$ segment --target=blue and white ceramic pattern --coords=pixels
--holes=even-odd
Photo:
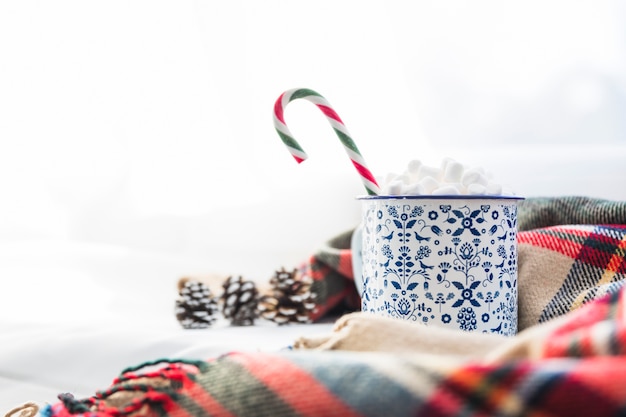
[[[517,332],[517,205],[518,197],[465,196],[362,196],[363,212],[361,251],[361,280],[362,310],[408,321],[457,329],[511,335]]]

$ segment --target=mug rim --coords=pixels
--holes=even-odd
[[[525,197],[510,195],[477,195],[471,194],[473,195],[363,195],[355,197],[358,200],[429,200],[525,200]]]

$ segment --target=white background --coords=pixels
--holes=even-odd
[[[232,272],[263,280],[276,268],[303,262],[324,240],[358,223],[359,207],[354,198],[365,190],[321,112],[302,99],[287,106],[286,121],[311,158],[297,166],[272,128],[271,113],[274,101],[286,88],[307,87],[324,94],[343,119],[375,175],[401,171],[412,158],[435,164],[444,156],[484,167],[521,196],[579,194],[623,199],[626,68],[625,7],[619,1],[445,1],[315,1],[102,1],[2,1],[0,10],[0,242],[11,243],[29,241],[107,245],[189,258],[189,269]]]

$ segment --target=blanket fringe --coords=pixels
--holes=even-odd
[[[14,408],[5,414],[5,417],[32,417],[36,416],[39,411],[39,407],[35,403],[29,402]]]

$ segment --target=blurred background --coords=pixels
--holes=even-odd
[[[617,0],[504,2],[498,1],[260,1],[26,1],[0,2],[0,259],[13,256],[28,262],[32,247],[53,256],[64,245],[80,245],[113,251],[119,259],[130,253],[148,253],[160,259],[174,258],[185,268],[171,269],[173,283],[178,273],[219,271],[264,280],[279,266],[291,267],[305,260],[327,239],[358,224],[361,207],[355,198],[365,191],[324,116],[304,99],[291,103],[285,112],[286,122],[311,158],[299,166],[292,159],[272,127],[272,104],[285,89],[307,87],[324,94],[343,119],[375,175],[402,171],[412,158],[436,165],[444,157],[483,167],[518,194],[526,197],[577,194],[615,199],[625,199],[626,117],[626,6]]]

